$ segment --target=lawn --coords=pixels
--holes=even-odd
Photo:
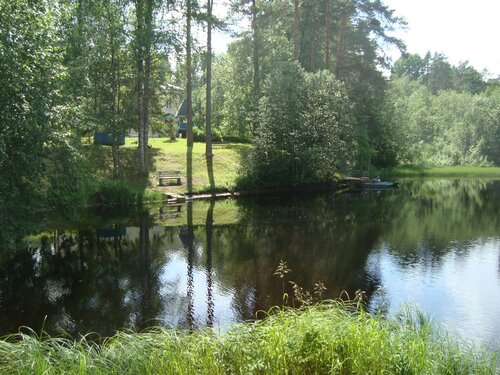
[[[128,184],[150,190],[183,194],[189,190],[186,184],[187,172],[187,147],[185,139],[171,141],[167,138],[149,138],[149,164],[150,172],[147,179],[141,178],[137,175],[137,138],[126,138],[126,144],[120,148],[121,159],[120,180]],[[219,191],[234,190],[242,159],[247,155],[252,146],[248,144],[231,144],[214,144],[213,149],[213,171],[215,183],[215,190]],[[84,148],[88,162],[87,169],[101,179],[112,179],[112,167],[111,148],[107,146],[97,146],[88,143]],[[197,193],[210,191],[210,184],[204,143],[194,143],[192,154],[192,177],[193,183],[192,192]],[[158,186],[157,172],[161,170],[181,170],[182,185]]]

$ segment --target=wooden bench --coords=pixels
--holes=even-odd
[[[159,185],[162,186],[164,180],[176,180],[177,185],[181,185],[181,172],[179,171],[158,171],[158,175]]]

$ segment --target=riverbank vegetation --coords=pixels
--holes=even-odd
[[[89,336],[76,341],[70,339],[21,334],[10,336],[0,341],[0,372],[8,374],[52,374],[75,373],[110,374],[150,374],[154,373],[187,374],[197,373],[210,374],[242,373],[249,374],[328,374],[396,374],[407,373],[430,374],[493,374],[496,370],[495,356],[465,344],[460,345],[447,335],[437,331],[421,313],[412,309],[406,309],[395,318],[387,319],[370,315],[358,309],[354,303],[330,302],[294,310],[276,309],[263,320],[250,323],[234,325],[229,331],[217,333],[209,329],[192,332],[161,328],[142,333],[120,333],[99,343],[92,343],[97,337]]]
[[[456,66],[449,64],[444,56],[437,54],[433,56],[428,54],[423,58],[417,55],[408,55],[398,60],[393,70],[393,74],[388,86],[386,101],[389,113],[388,124],[392,123],[392,136],[394,140],[397,162],[428,167],[465,165],[474,166],[491,166],[500,164],[499,136],[500,112],[500,86],[497,80],[487,84],[479,73],[466,63]]]
[[[380,171],[384,176],[403,177],[416,177],[420,176],[425,177],[485,177],[500,178],[500,167],[463,166],[426,167],[411,165],[407,166],[400,166],[392,168],[383,169]]]
[[[484,76],[466,63],[453,67],[442,54],[420,56],[405,54],[392,66],[382,49],[389,45],[404,51],[404,44],[391,33],[406,23],[380,1],[293,4],[281,1],[270,3],[258,0],[233,6],[231,16],[250,17],[250,28],[237,34],[226,52],[209,59],[203,47],[192,38],[193,31],[208,25],[223,28],[231,24],[231,17],[219,20],[211,14],[211,8],[190,2],[159,3],[152,1],[42,2],[0,1],[1,49],[1,102],[0,164],[3,172],[0,181],[2,218],[14,210],[7,202],[32,201],[53,209],[89,198],[111,179],[144,191],[155,186],[154,171],[178,169],[186,172],[186,191],[195,191],[329,183],[335,173],[358,169],[392,167],[402,164],[437,166],[468,164],[486,166],[499,164],[500,85],[498,79]],[[231,146],[230,150],[249,155],[237,161],[222,149],[213,152],[212,140],[243,140],[253,142],[253,148]],[[81,139],[90,139],[95,132],[109,134],[112,144],[91,150]],[[158,156],[158,142],[151,138],[152,132],[171,138],[172,154]],[[120,144],[123,136],[132,132],[138,135],[134,150]],[[171,112],[185,97],[185,112],[175,121]],[[176,145],[175,135],[187,127],[187,142]],[[106,155],[106,174],[94,161]],[[205,152],[191,141],[198,139],[206,142]]]

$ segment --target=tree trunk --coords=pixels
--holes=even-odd
[[[152,24],[153,0],[136,0],[136,15],[137,27],[136,31],[137,65],[137,106],[138,128],[139,166],[139,174],[143,176],[148,176],[147,152],[148,148],[149,118],[149,109],[151,97],[150,77],[151,75],[151,50],[153,29]]]
[[[186,49],[187,89],[186,87],[187,95],[186,101],[187,107],[187,147],[193,147],[193,134],[192,93],[192,82],[191,41],[191,5],[192,7],[191,0],[187,0],[186,25]]]
[[[299,61],[300,57],[301,37],[300,26],[299,0],[294,0],[294,60]]]
[[[342,77],[341,71],[343,63],[343,57],[345,45],[345,37],[347,25],[347,19],[348,13],[345,5],[342,9],[340,24],[338,41],[336,54],[335,65],[335,72],[336,78],[340,80]]]
[[[330,8],[330,4],[329,0],[326,0],[325,22],[325,68],[326,70],[330,70],[330,42],[331,36],[330,34],[331,30],[330,23],[331,13]]]
[[[212,148],[212,102],[211,98],[212,70],[212,49],[211,45],[212,19],[212,10],[213,0],[207,0],[207,62],[206,103],[206,157],[211,159],[213,155]]]
[[[316,0],[312,0],[312,27],[310,45],[310,70],[311,72],[315,72],[316,68],[316,63],[317,45],[316,47],[317,39],[317,7]]]
[[[139,159],[139,174],[144,176],[147,172],[147,167],[146,163],[147,153],[147,146],[145,145],[144,132],[145,125],[144,122],[144,102],[145,98],[144,75],[144,30],[144,21],[143,17],[144,13],[144,0],[136,0],[136,56],[137,74],[136,91],[137,119],[138,137]]]
[[[143,104],[144,108],[143,112],[144,120],[143,119],[144,126],[143,145],[145,158],[144,162],[145,166],[144,175],[148,176],[148,161],[147,159],[149,138],[150,122],[150,106],[152,95],[151,79],[152,67],[152,56],[153,24],[153,0],[147,0],[146,5],[147,7],[145,15],[145,66],[144,89],[144,100]]]
[[[259,40],[257,20],[257,11],[256,0],[252,0],[252,26],[254,47],[253,50],[253,83],[254,85],[253,89],[254,93],[254,107],[253,121],[252,132],[255,136],[257,127],[257,120],[258,102],[260,98],[260,75],[259,52]]]
[[[109,44],[110,42],[110,54],[111,62],[110,60],[111,76],[111,91],[112,95],[111,106],[111,115],[112,137],[112,148],[113,170],[113,177],[117,178],[119,174],[119,147],[118,143],[119,131],[117,121],[118,112],[117,108],[118,92],[118,63],[116,57],[116,48],[114,35],[115,31],[114,27],[116,24],[108,7],[108,21],[111,26]]]

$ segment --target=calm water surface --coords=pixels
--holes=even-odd
[[[17,332],[21,326],[28,326],[39,332],[42,328],[52,334],[97,332],[102,335],[111,335],[117,329],[128,328],[141,329],[154,325],[194,328],[209,325],[225,328],[236,322],[254,319],[256,312],[282,303],[282,282],[272,274],[281,258],[293,271],[286,276],[306,289],[312,289],[315,281],[322,281],[328,289],[323,297],[335,298],[344,290],[352,296],[357,289],[366,291],[370,310],[396,314],[406,302],[416,304],[434,320],[466,339],[485,344],[492,350],[500,350],[500,181],[472,179],[404,180],[400,190],[376,192],[356,192],[337,195],[331,193],[257,197],[250,199],[204,202],[152,209],[141,212],[85,212],[76,220],[64,221],[56,216],[15,246],[4,247],[0,252],[0,335]]]

